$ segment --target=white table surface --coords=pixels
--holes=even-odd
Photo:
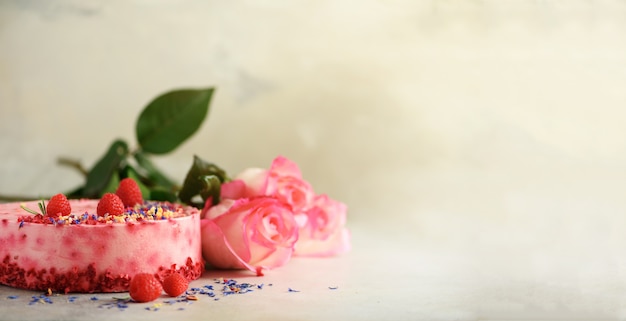
[[[422,315],[415,303],[416,295],[424,285],[424,277],[413,271],[412,264],[392,272],[389,268],[400,258],[395,255],[385,254],[385,250],[374,243],[368,243],[369,238],[364,231],[356,234],[355,250],[346,255],[333,258],[295,258],[283,267],[267,272],[265,276],[258,277],[246,271],[206,271],[200,279],[191,283],[189,288],[213,285],[215,296],[198,295],[199,300],[188,303],[167,304],[172,299],[164,294],[158,301],[147,303],[129,303],[127,309],[109,308],[109,304],[115,302],[112,297],[126,297],[128,293],[106,294],[83,294],[53,295],[48,297],[53,303],[43,303],[30,304],[33,295],[40,296],[39,292],[19,290],[4,286],[0,287],[0,301],[1,319],[16,320],[77,320],[81,319],[100,320],[151,320],[155,318],[171,319],[236,320],[283,320],[384,319],[394,316],[404,319]],[[263,284],[262,288],[254,287],[251,293],[224,296],[220,291],[221,287],[215,280],[220,278],[233,279],[240,283]],[[406,252],[406,260],[415,261],[416,257]],[[162,304],[157,311],[145,310]]]
[[[236,277],[237,281],[273,284],[251,293],[212,300],[204,298],[190,305],[162,306],[159,311],[146,311],[153,304],[133,304],[123,311],[97,308],[113,295],[79,295],[75,302],[67,302],[67,296],[53,296],[53,304],[27,305],[34,293],[0,286],[0,320],[139,320],[143,319],[236,320],[626,320],[626,108],[626,26],[624,1],[553,0],[409,1],[108,1],[104,0],[0,1],[0,195],[49,195],[74,188],[84,180],[75,171],[57,166],[56,157],[67,156],[91,167],[116,136],[134,142],[134,121],[144,105],[160,91],[189,86],[218,86],[207,124],[175,153],[154,159],[173,179],[182,180],[195,153],[226,168],[233,174],[249,166],[267,166],[279,153],[294,159],[317,190],[349,204],[348,227],[353,231],[353,251],[344,256],[327,259],[296,259],[261,278],[228,272],[208,272],[191,286],[211,285],[215,277]]]
[[[526,268],[523,262],[516,261],[517,253],[502,251],[495,258],[463,246],[442,246],[409,234],[400,227],[389,229],[379,226],[375,228],[357,225],[352,227],[355,248],[349,254],[333,258],[295,258],[285,266],[268,272],[261,278],[242,271],[206,271],[202,278],[191,283],[190,287],[214,286],[215,298],[198,294],[199,300],[189,303],[180,302],[168,304],[171,299],[165,295],[151,303],[129,303],[126,309],[109,306],[115,302],[112,297],[127,297],[126,293],[110,294],[83,294],[55,295],[48,297],[53,303],[30,304],[33,295],[37,296],[41,293],[0,286],[0,320],[149,320],[156,319],[215,320],[570,320],[607,320],[620,319],[619,311],[612,308],[618,305],[620,284],[609,286],[600,279],[595,283],[586,284],[571,278],[569,273],[562,277],[542,278],[536,275],[537,271],[526,273],[515,273],[515,266]],[[233,279],[240,283],[263,284],[262,289],[255,288],[249,293],[224,296],[215,280],[220,278]]]

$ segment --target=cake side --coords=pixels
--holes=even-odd
[[[153,217],[132,216],[131,211],[126,217],[108,218],[93,216],[99,200],[71,200],[72,214],[68,217],[75,217],[74,221],[61,217],[56,220],[31,220],[36,217],[24,211],[20,205],[36,208],[36,202],[0,204],[0,284],[27,289],[66,292],[127,292],[130,279],[137,273],[154,273],[161,279],[172,272],[179,272],[189,280],[197,279],[203,271],[203,261],[201,255],[200,222],[199,211],[192,207],[175,205],[176,211],[166,211],[165,215],[157,216],[159,203],[151,203],[156,209]]]

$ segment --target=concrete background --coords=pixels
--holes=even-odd
[[[195,154],[217,163],[233,174],[249,166],[267,167],[278,153],[296,161],[314,188],[350,205],[349,225],[363,227],[371,234],[412,244],[428,244],[459,254],[461,264],[480,274],[499,275],[488,282],[514,288],[512,301],[534,300],[591,311],[613,311],[624,316],[626,225],[626,126],[626,3],[622,1],[372,1],[67,1],[0,1],[0,149],[3,155],[0,170],[0,195],[46,195],[70,189],[82,182],[79,174],[55,164],[58,156],[74,157],[90,167],[116,136],[134,143],[134,123],[141,109],[160,92],[180,87],[217,87],[208,120],[197,134],[174,153],[155,159],[169,175],[181,182]]]

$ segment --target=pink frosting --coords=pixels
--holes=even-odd
[[[48,290],[63,292],[110,292],[127,291],[130,278],[137,273],[153,273],[162,277],[174,271],[182,272],[189,280],[198,278],[204,269],[201,254],[200,217],[198,209],[188,207],[184,209],[187,215],[163,220],[117,223],[104,223],[93,225],[82,224],[76,225],[59,225],[23,222],[19,222],[20,217],[32,215],[20,208],[21,203],[0,204],[0,284],[29,289]],[[95,213],[98,200],[71,200],[72,214]],[[26,206],[32,209],[38,209],[36,202],[27,202]]]

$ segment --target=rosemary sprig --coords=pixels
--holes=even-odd
[[[26,204],[21,204],[20,207],[24,210],[32,214],[36,215],[40,215],[40,214],[45,216],[46,214],[46,209],[45,202],[46,201],[42,200],[38,202],[38,206],[40,210],[40,212],[38,212],[29,208],[24,205]]]

